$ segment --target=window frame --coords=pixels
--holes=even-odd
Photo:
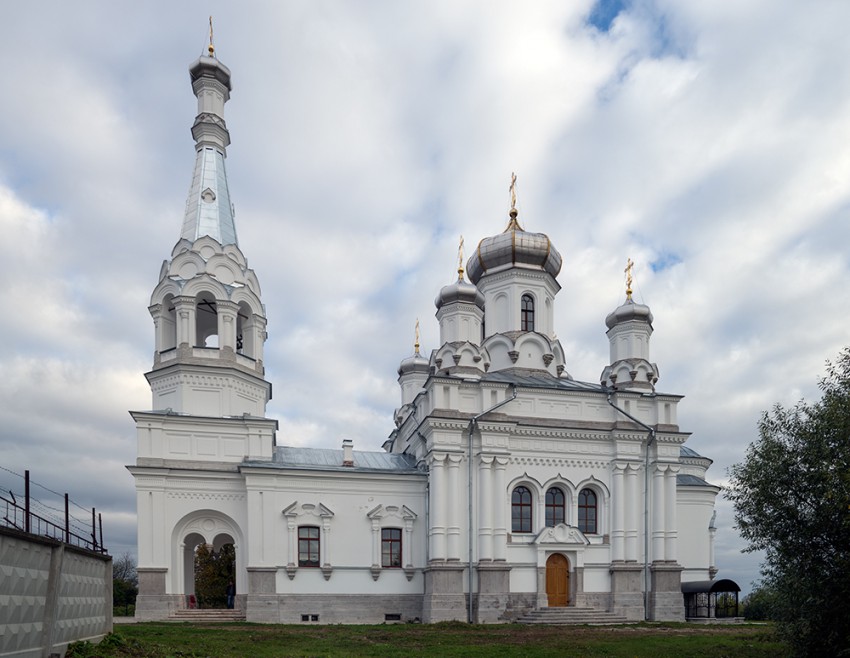
[[[584,488],[579,492],[578,499],[578,526],[580,531],[586,534],[598,534],[598,522],[599,518],[598,511],[598,495],[592,488]],[[590,496],[592,496],[592,504],[587,501]],[[589,513],[592,509],[592,520]]]
[[[533,296],[529,293],[524,293],[521,297],[521,331],[535,331],[535,301]]]
[[[513,488],[511,496],[511,532],[519,534],[526,534],[533,532],[533,496],[530,488],[524,485],[519,485]],[[520,500],[515,500],[519,493]],[[515,514],[516,509],[519,511],[519,515]],[[527,494],[527,503],[524,495]]]
[[[403,532],[402,528],[394,527],[381,528],[381,564],[382,568],[402,568],[403,556]],[[394,556],[397,560],[397,563],[393,563]],[[394,534],[398,536],[387,536]]]
[[[566,495],[563,489],[558,486],[552,486],[546,491],[545,506],[545,523],[546,527],[553,527],[561,523],[566,523]],[[555,492],[559,493],[561,498],[560,502],[554,501],[550,501],[550,494],[554,494]],[[558,520],[558,513],[560,513],[560,520]]]
[[[321,530],[319,526],[303,525],[305,526],[298,526],[297,533],[298,563],[298,567],[313,568],[317,568],[321,566]],[[309,531],[315,531],[315,537],[309,536]],[[316,557],[315,560],[309,559],[314,553]],[[308,535],[302,537],[302,532]],[[312,549],[315,544],[315,551]]]

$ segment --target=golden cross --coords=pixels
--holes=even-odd
[[[214,56],[213,33],[213,28],[212,15],[209,18],[209,39],[210,43],[208,49],[210,58]]]
[[[458,251],[458,270],[459,280],[462,280],[464,271],[463,264],[463,254],[464,240],[462,234],[460,237]]]
[[[420,335],[419,320],[417,317],[415,327],[415,354],[419,354],[420,346]]]
[[[511,210],[516,209],[516,204],[517,200],[516,195],[516,182],[517,178],[515,173],[512,171],[511,184],[509,189],[511,197]]]
[[[631,288],[633,280],[632,273],[634,263],[629,257],[627,260],[627,265],[624,271],[626,274],[626,292],[627,300],[632,300],[632,288]]]

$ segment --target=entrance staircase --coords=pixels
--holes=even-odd
[[[635,623],[622,616],[602,610],[586,607],[550,607],[533,609],[521,617],[517,619],[517,623],[530,624],[573,625],[613,625]]]
[[[179,609],[172,612],[167,620],[177,622],[202,623],[221,623],[245,621],[246,617],[244,611],[236,609],[211,609]]]

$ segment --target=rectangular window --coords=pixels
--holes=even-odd
[[[298,565],[304,567],[320,567],[320,541],[319,528],[314,526],[300,526],[298,529]]]
[[[395,528],[384,528],[381,532],[382,567],[387,568],[400,568],[402,565],[402,544],[401,529]]]

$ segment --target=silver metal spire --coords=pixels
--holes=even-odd
[[[233,210],[229,192],[225,166],[226,148],[230,143],[230,137],[224,119],[224,104],[228,101],[231,88],[231,74],[229,69],[218,61],[211,48],[210,55],[203,55],[189,67],[193,90],[198,100],[198,113],[192,127],[192,134],[196,142],[196,159],[187,202],[181,237],[193,242],[203,236],[208,235],[223,245],[232,244],[238,245]]]

